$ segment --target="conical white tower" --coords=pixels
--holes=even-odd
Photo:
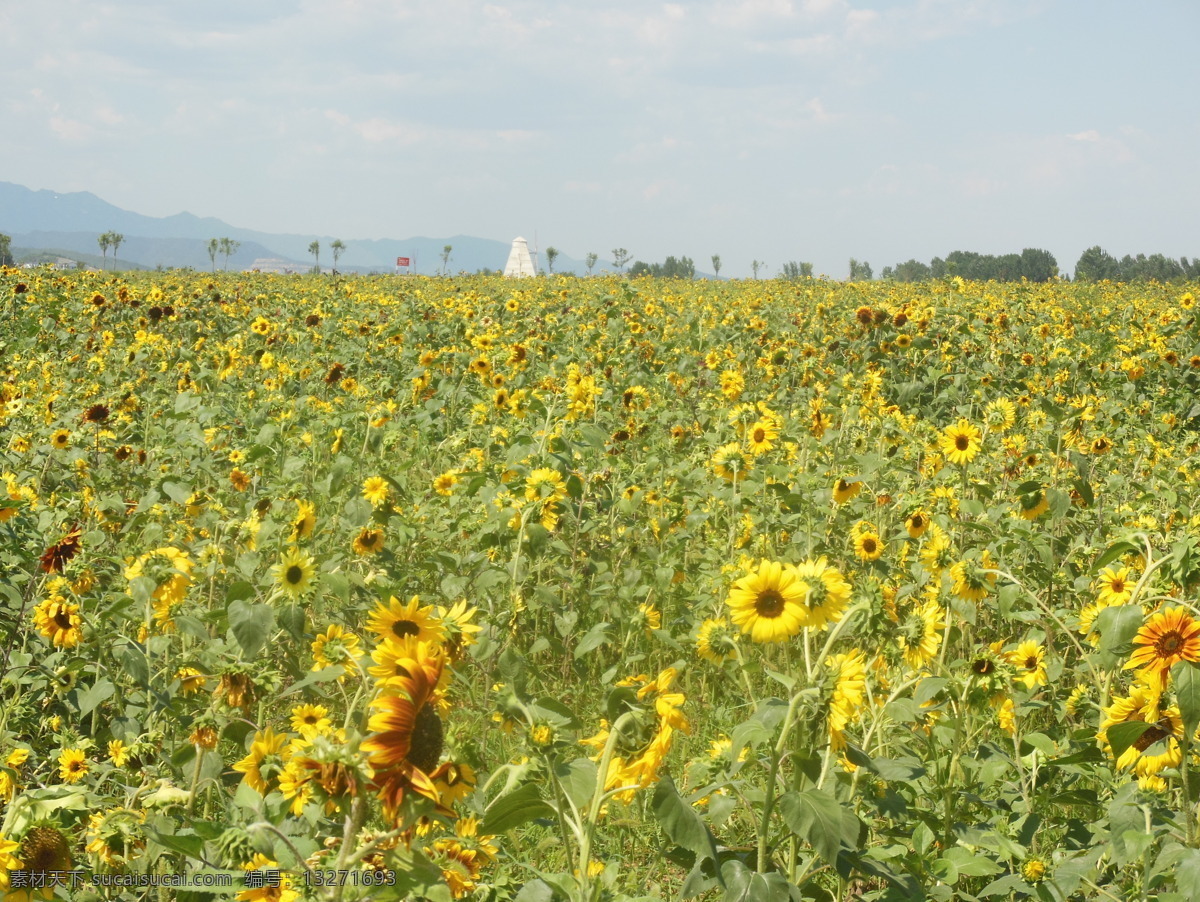
[[[524,277],[537,275],[526,241],[523,237],[517,237],[513,241],[509,256],[504,271],[504,277]]]

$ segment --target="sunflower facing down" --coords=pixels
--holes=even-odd
[[[936,584],[932,592],[928,594],[925,600],[915,605],[900,623],[897,642],[902,652],[905,663],[909,668],[915,671],[932,661],[939,649],[945,625],[943,610],[937,599]]]
[[[805,603],[810,587],[798,574],[795,567],[777,562],[762,560],[757,571],[736,581],[727,599],[733,622],[756,643],[779,642],[796,635],[808,619]]]
[[[795,571],[801,582],[808,587],[803,603],[803,626],[815,629],[822,629],[829,623],[838,621],[850,601],[851,586],[839,570],[829,565],[824,555],[816,560],[809,559],[796,566]]]
[[[247,756],[233,765],[233,769],[242,773],[245,782],[265,797],[269,792],[271,781],[278,779],[290,754],[288,749],[289,737],[287,733],[277,734],[269,727],[264,731],[256,733]]]

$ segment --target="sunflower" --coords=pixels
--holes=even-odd
[[[276,581],[281,589],[294,599],[300,597],[308,589],[316,570],[313,558],[292,547],[287,553],[281,562],[273,566],[272,571]]]
[[[65,749],[58,758],[60,779],[67,783],[76,783],[87,774],[89,767],[85,751],[81,749]]]
[[[827,623],[837,621],[850,601],[851,587],[840,571],[828,565],[826,557],[822,556],[816,560],[808,559],[795,567],[796,575],[808,588],[803,603],[802,626],[821,630]]]
[[[398,661],[405,674],[397,677],[385,687],[388,694],[380,695],[370,704],[375,711],[368,720],[369,736],[360,744],[377,774],[398,768],[407,761],[425,771],[424,764],[429,764],[428,770],[435,769],[441,750],[441,724],[430,702],[441,678],[446,660],[439,647],[423,642],[410,640],[404,647],[409,656]]]
[[[1005,398],[1000,398],[989,403],[985,409],[984,419],[990,428],[998,433],[1005,433],[1015,425],[1016,413],[1016,408],[1012,401]]]
[[[996,579],[996,575],[985,572],[991,565],[990,556],[984,551],[979,562],[971,560],[960,561],[951,566],[952,591],[958,597],[971,602],[977,602],[985,598]]]
[[[95,812],[90,815],[86,835],[87,843],[84,850],[97,856],[104,865],[111,868],[119,868],[126,864],[144,848],[146,839],[142,827],[145,821],[145,812],[122,808],[114,808],[104,812]]]
[[[265,797],[269,792],[271,781],[277,780],[290,754],[288,749],[289,737],[286,733],[277,734],[269,727],[264,731],[256,732],[249,753],[242,759],[233,765],[233,769],[243,773],[243,781]]]
[[[119,768],[124,767],[130,758],[131,753],[129,749],[121,739],[114,739],[109,742],[107,748],[109,758],[115,766]]]
[[[1177,706],[1171,706],[1164,710],[1160,708],[1161,694],[1155,687],[1136,681],[1130,688],[1128,696],[1114,698],[1109,707],[1105,708],[1098,735],[1103,747],[1109,748],[1108,731],[1115,724],[1136,722],[1152,724],[1138,739],[1123,752],[1116,762],[1119,770],[1132,769],[1140,777],[1153,776],[1165,768],[1178,766],[1183,759],[1179,741],[1183,735],[1182,719]]]
[[[726,601],[731,610],[731,620],[757,643],[783,641],[797,634],[809,617],[805,604],[810,588],[809,584],[800,578],[794,566],[762,560],[757,571],[736,581]]]
[[[297,511],[292,523],[291,541],[296,542],[310,537],[315,526],[316,519],[314,506],[310,501],[296,499]]]
[[[839,478],[835,483],[833,489],[833,500],[839,504],[845,503],[854,497],[861,491],[862,485],[860,481],[856,480],[849,482],[843,478]]]
[[[779,427],[770,421],[761,419],[751,425],[746,436],[747,447],[753,455],[759,455],[771,450],[779,436]]]
[[[934,589],[924,601],[914,605],[906,617],[901,620],[897,640],[907,666],[915,672],[934,659],[940,646],[945,625],[943,610],[937,599],[936,585]]]
[[[1034,521],[1049,509],[1049,501],[1046,493],[1041,487],[1030,492],[1020,495],[1018,499],[1019,506],[1018,515],[1028,521]]]
[[[526,479],[525,496],[527,501],[559,502],[565,498],[567,493],[565,482],[560,474],[552,468],[539,468],[532,471]]]
[[[454,486],[458,483],[459,479],[457,471],[452,470],[441,474],[434,479],[433,484],[433,489],[437,494],[448,497],[453,493]]]
[[[1103,570],[1097,579],[1098,585],[1098,594],[1097,601],[1106,606],[1124,605],[1130,601],[1136,581],[1130,577],[1130,567],[1123,567],[1118,570],[1108,567]]]
[[[59,429],[52,434],[50,442],[53,448],[60,450],[64,450],[70,446],[70,432],[66,429]]]
[[[1017,648],[1006,655],[1007,659],[1014,667],[1016,671],[1016,679],[1024,683],[1026,687],[1031,689],[1047,684],[1047,676],[1045,660],[1045,648],[1033,641],[1024,641],[1019,644]]]
[[[700,657],[718,665],[736,657],[736,637],[727,620],[723,618],[706,619],[701,625],[696,638],[696,650]]]
[[[947,428],[942,434],[939,441],[939,447],[946,460],[953,464],[964,465],[974,459],[981,447],[981,432],[965,418],[961,418],[956,424]]]
[[[367,477],[363,484],[362,491],[364,498],[370,502],[373,507],[379,507],[387,501],[390,493],[390,486],[387,480],[380,476]]]
[[[62,573],[67,565],[80,551],[82,531],[80,525],[75,525],[62,540],[52,546],[44,552],[40,559],[40,566],[44,573]]]
[[[327,732],[332,728],[332,722],[328,716],[329,712],[327,706],[314,704],[303,704],[293,707],[291,713],[291,723],[292,729],[306,739],[311,740],[317,735]]]
[[[483,627],[473,622],[479,608],[469,606],[465,599],[461,599],[449,608],[440,605],[436,607],[435,612],[445,631],[444,644],[452,660],[457,658],[462,652],[476,642],[475,634],[482,631]]]
[[[393,639],[403,640],[408,637],[413,637],[422,642],[439,643],[445,638],[445,628],[440,619],[435,615],[433,606],[421,607],[419,595],[413,595],[405,605],[392,595],[387,603],[380,602],[369,616],[366,628],[378,635],[380,640]]]
[[[444,804],[452,805],[468,797],[478,784],[474,769],[468,763],[457,763],[447,761],[438,766],[429,776],[437,787],[440,798]]]
[[[950,568],[954,562],[954,554],[949,537],[937,524],[932,524],[931,534],[925,541],[920,554],[921,562],[925,569],[935,576]]]
[[[730,482],[743,479],[752,468],[750,459],[736,441],[720,447],[713,455],[711,465],[716,475]]]
[[[47,638],[57,647],[72,648],[78,645],[82,640],[82,619],[79,612],[81,607],[59,595],[54,595],[38,604],[33,611],[34,624],[39,633]]]
[[[240,902],[294,902],[300,895],[298,891],[292,888],[293,877],[287,873],[280,870],[278,863],[257,852],[250,861],[244,863],[243,870],[250,872],[260,872],[262,879],[254,881],[251,887],[251,881],[246,880],[247,888],[237,894],[236,899]],[[269,873],[273,879],[265,879]]]
[[[1194,663],[1200,662],[1200,625],[1185,608],[1169,608],[1155,613],[1146,622],[1133,639],[1134,650],[1124,669],[1136,669],[1149,686],[1161,692],[1165,687],[1171,667],[1182,661]]]
[[[905,526],[909,536],[915,539],[919,539],[927,531],[930,522],[928,516],[922,510],[918,509],[910,514],[905,521]]]
[[[865,654],[854,649],[851,653],[832,655],[826,662],[829,671],[828,680],[832,688],[828,716],[830,744],[835,751],[845,747],[845,728],[858,717],[866,696]]]
[[[316,636],[311,646],[314,659],[313,670],[321,670],[330,666],[341,665],[349,666],[359,655],[360,638],[337,624],[332,624]]]
[[[384,532],[382,528],[372,529],[364,527],[353,540],[352,548],[356,555],[364,556],[377,553],[383,549],[384,543]]]
[[[865,528],[855,530],[852,535],[852,542],[856,556],[860,561],[869,562],[878,560],[883,555],[884,544],[877,533],[871,529]]]
[[[28,829],[22,839],[17,851],[23,869],[28,872],[47,875],[53,872],[63,872],[71,870],[73,864],[69,839],[57,828],[46,823]],[[29,892],[25,891],[24,898],[31,898]],[[17,898],[21,898],[20,893],[11,893]]]

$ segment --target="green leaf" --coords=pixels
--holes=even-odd
[[[597,764],[586,758],[580,758],[569,762],[561,762],[555,765],[554,774],[564,792],[577,809],[581,810],[589,804],[595,791],[597,780]]]
[[[741,861],[734,859],[724,863],[720,872],[726,888],[723,902],[789,902],[791,897],[789,884],[782,874],[775,872],[760,874],[752,871]]]
[[[228,604],[227,615],[230,629],[241,648],[246,659],[253,659],[265,644],[274,626],[275,618],[273,609],[267,604],[249,604],[239,600]]]
[[[857,849],[860,824],[853,812],[842,805],[833,796],[822,790],[811,789],[785,794],[779,801],[779,809],[785,822],[792,831],[808,841],[821,857],[830,864],[836,864],[838,855],[844,844],[851,850]]]
[[[340,665],[333,665],[310,673],[280,693],[279,697],[286,697],[312,685],[333,680],[345,673],[345,668]]]
[[[172,851],[180,852],[194,859],[203,859],[205,841],[201,837],[193,835],[175,835],[165,834],[157,830],[149,829],[148,831],[157,843]]]
[[[1132,640],[1143,624],[1144,618],[1140,605],[1126,605],[1108,607],[1100,612],[1095,622],[1095,629],[1100,633],[1101,639],[1098,652],[1099,665],[1104,669],[1112,669],[1122,664],[1130,652]]]
[[[500,797],[492,802],[485,811],[481,829],[485,834],[494,835],[502,833],[535,819],[554,816],[555,810],[540,797],[537,786],[531,783],[527,783],[516,790]]]
[[[610,628],[610,624],[606,622],[601,622],[592,627],[584,636],[576,647],[574,654],[576,660],[608,641],[608,632]]]
[[[651,803],[655,816],[667,837],[673,843],[693,853],[698,863],[705,858],[718,859],[715,839],[697,812],[681,798],[671,777],[664,774],[656,786]]]
[[[1171,669],[1172,682],[1175,688],[1176,697],[1183,723],[1184,735],[1193,735],[1200,722],[1200,665],[1182,660]]]
[[[1098,573],[1109,564],[1115,560],[1129,554],[1136,554],[1141,552],[1138,546],[1131,542],[1127,541],[1122,541],[1116,543],[1099,556],[1093,564],[1092,569],[1093,573]]]
[[[101,677],[88,689],[78,695],[79,712],[81,717],[89,714],[101,703],[114,695],[115,687],[108,679]]]
[[[184,484],[167,480],[163,482],[161,489],[163,493],[173,501],[180,504],[185,504],[190,496],[191,492],[190,488]]]

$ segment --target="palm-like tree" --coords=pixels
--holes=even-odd
[[[102,268],[107,268],[106,265],[107,252],[111,244],[110,238],[111,234],[110,232],[105,232],[98,237],[98,245],[102,251],[103,261]]]
[[[319,258],[320,248],[319,241],[315,240],[308,246],[308,253],[313,254],[316,263],[315,270],[318,274],[320,272],[319,265]]]
[[[333,257],[333,268],[335,272],[339,258],[345,250],[345,244],[339,239],[335,239],[330,246]]]
[[[236,253],[240,246],[240,242],[232,240],[231,238],[225,237],[220,239],[220,252],[224,255],[225,259],[224,268],[227,272],[229,259],[232,254]]]
[[[120,245],[124,242],[124,237],[121,233],[111,232],[109,234],[109,240],[113,249],[114,259],[114,265],[117,261],[117,255]]]

